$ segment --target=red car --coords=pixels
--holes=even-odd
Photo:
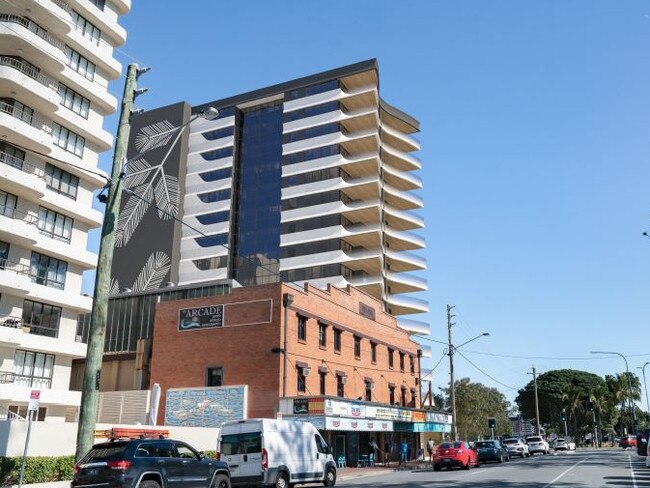
[[[436,451],[433,464],[434,471],[440,471],[442,467],[446,467],[450,469],[455,466],[461,467],[468,470],[474,467],[479,467],[480,463],[478,457],[477,452],[470,448],[469,444],[465,441],[454,441],[452,442],[444,442],[440,444]]]
[[[636,438],[632,436],[631,436],[620,438],[619,445],[621,448],[636,447],[637,443]]]

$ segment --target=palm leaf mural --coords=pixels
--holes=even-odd
[[[138,186],[144,183],[152,170],[153,169],[149,163],[144,159],[137,159],[128,163],[127,174],[124,179],[124,187],[130,189]]]
[[[178,212],[179,198],[179,189],[178,180],[175,176],[163,175],[156,184],[154,191],[155,200],[159,217],[163,220],[168,220],[177,216]]]
[[[117,227],[115,243],[116,247],[124,247],[129,241],[144,215],[149,208],[153,196],[152,185],[153,179],[149,184],[138,187],[134,191],[135,195],[130,196],[120,213]]]
[[[171,268],[171,260],[164,252],[155,252],[150,255],[145,265],[138,276],[132,287],[133,291],[144,291],[159,288]]]
[[[135,140],[135,144],[138,151],[143,152],[160,147],[165,146],[174,135],[175,126],[166,120],[143,127],[136,136]]]
[[[114,278],[112,278],[111,281],[109,291],[109,296],[112,296],[118,294],[120,290],[119,282]]]

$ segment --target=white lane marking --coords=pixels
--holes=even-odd
[[[636,481],[633,467],[630,454],[628,454],[628,458],[631,476],[633,487],[633,488],[637,488],[637,484]]]
[[[588,457],[578,462],[569,468],[567,469],[555,478],[549,483],[542,488],[547,488],[571,471],[580,464],[581,464],[591,458]]]

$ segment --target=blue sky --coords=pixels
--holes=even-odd
[[[125,65],[133,61],[153,68],[139,83],[151,91],[137,100],[141,108],[153,108],[183,100],[195,105],[370,58],[378,58],[382,98],[419,119],[425,202],[427,277],[432,339],[446,341],[446,303],[456,305],[454,335],[456,345],[486,330],[492,335],[461,348],[468,359],[499,382],[484,375],[459,355],[455,360],[457,375],[500,388],[511,400],[519,389],[531,378],[525,373],[534,363],[539,373],[564,366],[604,374],[624,370],[621,358],[595,358],[590,350],[614,350],[627,355],[632,370],[650,360],[650,240],[640,234],[650,230],[650,64],[647,57],[650,40],[650,4],[644,1],[557,0],[541,1],[430,0],[230,1],[196,0],[180,3],[135,0],[131,12],[120,21],[128,29],[128,41],[116,55]],[[433,374],[434,388],[448,383],[448,362],[443,360]],[[422,367],[432,367],[443,356],[442,346],[431,342],[434,355]],[[112,83],[111,92],[121,94],[124,78]],[[106,128],[114,132],[116,116],[106,120]],[[102,165],[107,170],[111,154],[103,154]],[[85,277],[88,290],[92,277]]]

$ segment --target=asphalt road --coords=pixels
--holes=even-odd
[[[513,459],[510,463],[484,465],[469,471],[459,470],[435,472],[430,469],[392,472],[378,476],[373,476],[337,483],[337,487],[346,488],[370,486],[384,488],[423,487],[455,488],[462,487],[485,488],[609,488],[626,487],[635,488],[650,487],[650,468],[645,468],[645,458],[639,457],[633,450],[622,450],[605,449],[601,450],[583,450],[555,455],[538,455],[525,459]]]

